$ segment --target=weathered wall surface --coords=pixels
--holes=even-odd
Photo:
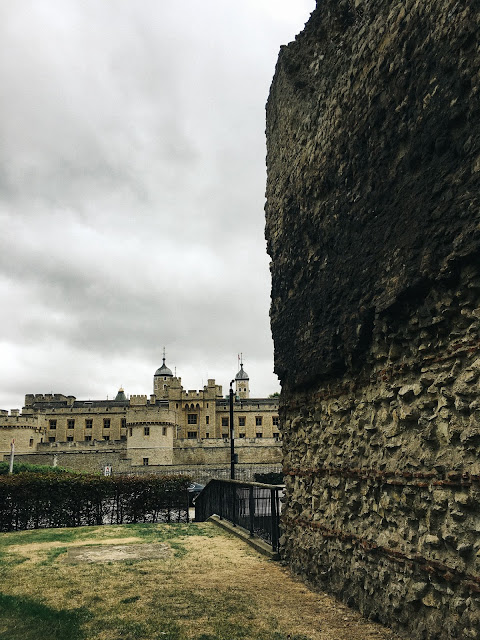
[[[272,318],[276,371],[281,378],[284,461],[288,477],[284,522],[284,551],[292,566],[320,586],[338,594],[366,614],[403,629],[415,638],[480,638],[480,265],[479,188],[480,184],[479,68],[479,3],[449,0],[347,1],[322,0],[297,40],[281,50],[267,108],[267,242],[272,261]]]
[[[342,369],[368,345],[374,316],[414,290],[423,291],[432,282],[453,272],[457,260],[478,250],[479,240],[477,221],[480,162],[478,143],[479,74],[478,39],[479,2],[450,0],[351,0],[322,0],[298,40],[281,51],[267,107],[268,165],[267,206],[267,241],[273,263],[272,324],[276,347],[276,371],[287,384],[301,384]]]

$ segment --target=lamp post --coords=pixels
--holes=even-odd
[[[232,480],[235,479],[235,465],[236,459],[234,443],[234,433],[233,410],[234,394],[232,386],[235,381],[233,379],[230,383],[229,399],[230,431],[230,477]]]

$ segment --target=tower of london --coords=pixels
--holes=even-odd
[[[4,457],[10,454],[11,442],[15,440],[15,459],[37,463],[59,465],[78,470],[99,471],[108,466],[119,472],[154,472],[203,470],[203,476],[228,464],[230,431],[229,398],[223,395],[222,386],[210,378],[201,390],[184,390],[181,381],[167,365],[164,356],[162,365],[154,372],[152,394],[127,396],[124,389],[120,388],[114,399],[98,400],[78,400],[75,396],[58,393],[48,394],[26,394],[23,410],[0,410],[0,451]],[[235,378],[234,422],[233,426],[239,457],[239,469],[248,472],[248,468],[279,467],[281,456],[278,409],[278,398],[250,398],[250,379],[241,362]]]

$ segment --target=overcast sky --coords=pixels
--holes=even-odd
[[[127,394],[152,392],[152,378],[166,348],[168,365],[180,375],[185,389],[199,389],[211,376],[228,391],[228,383],[237,370],[237,354],[242,351],[252,393],[257,398],[278,390],[268,318],[270,282],[264,235],[265,147],[265,105],[280,45],[288,43],[302,30],[316,0],[61,0],[0,0],[0,409],[22,407],[25,393],[62,393],[82,399],[111,398],[122,384]]]

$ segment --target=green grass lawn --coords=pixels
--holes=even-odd
[[[2,584],[0,598],[0,638],[7,640],[121,640],[178,640],[189,638],[196,640],[232,640],[243,638],[263,640],[286,640],[286,635],[277,630],[255,629],[255,603],[250,594],[241,594],[234,584],[224,584],[221,588],[209,586],[209,573],[214,571],[211,553],[200,562],[194,547],[215,549],[215,540],[222,542],[226,536],[210,525],[159,525],[139,524],[135,525],[38,530],[0,534],[0,575]],[[68,549],[75,544],[93,545],[134,543],[167,543],[172,552],[168,559],[146,559],[75,564],[68,563]],[[195,572],[195,579],[188,578],[189,572]],[[188,544],[188,539],[194,539],[195,545]]]
[[[340,640],[385,640],[392,636],[383,628],[369,623],[326,595],[313,593],[298,581],[293,580],[285,569],[261,556],[237,539],[221,531],[211,523],[193,524],[145,524],[28,531],[0,534],[0,640]],[[118,548],[137,554],[143,548],[143,557],[110,560]],[[90,560],[78,561],[79,555],[90,554]],[[93,554],[101,555],[100,561],[92,561]],[[155,558],[155,549],[164,554]]]

